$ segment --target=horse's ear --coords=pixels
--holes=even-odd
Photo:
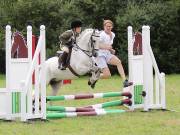
[[[93,29],[93,33],[94,33],[99,29],[94,28]]]

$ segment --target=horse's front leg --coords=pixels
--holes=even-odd
[[[91,74],[92,74],[90,78],[89,77],[88,85],[90,85],[92,89],[93,88],[94,88],[97,81],[100,79],[101,69],[97,67],[93,67],[95,68],[92,70],[91,69]]]

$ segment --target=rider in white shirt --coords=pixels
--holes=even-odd
[[[133,83],[128,81],[125,76],[124,70],[120,59],[116,56],[113,54],[115,54],[115,50],[112,47],[113,41],[115,37],[115,35],[112,31],[113,26],[113,22],[110,20],[104,20],[103,27],[104,25],[104,29],[100,34],[100,48],[97,59],[97,65],[102,69],[102,73],[101,78],[106,79],[104,78],[109,78],[111,75],[110,71],[107,64],[113,65],[117,66],[118,71],[121,76],[123,80],[123,86],[126,87],[127,87],[133,84]]]

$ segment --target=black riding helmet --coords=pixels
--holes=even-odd
[[[82,22],[79,20],[74,20],[76,21],[72,21],[71,24],[71,29],[78,28],[76,27],[81,27],[82,26]]]

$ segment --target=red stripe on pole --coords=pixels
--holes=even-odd
[[[63,84],[71,84],[71,80],[63,80]]]

